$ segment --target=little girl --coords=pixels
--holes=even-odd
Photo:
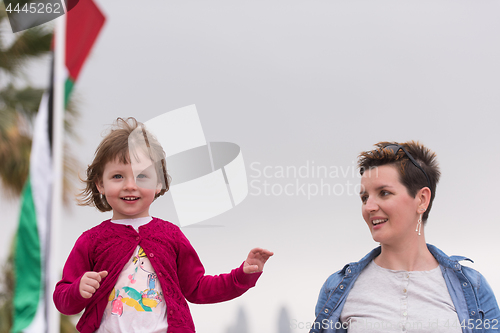
[[[238,297],[254,285],[262,272],[264,264],[273,253],[267,250],[256,248],[251,251],[243,264],[229,273],[214,276],[206,275],[202,264],[195,251],[178,226],[171,223],[149,215],[149,207],[154,200],[168,191],[170,178],[166,171],[165,154],[159,142],[145,130],[144,125],[131,118],[125,120],[118,118],[116,127],[103,140],[97,148],[94,160],[87,170],[86,189],[82,190],[80,204],[94,206],[102,212],[113,210],[112,218],[83,233],[76,242],[65,264],[61,281],[57,283],[53,297],[57,308],[62,314],[71,315],[86,309],[76,327],[82,333],[99,332],[196,332],[186,300],[195,303],[217,303]]]

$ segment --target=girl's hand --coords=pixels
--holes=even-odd
[[[248,274],[260,272],[262,271],[265,263],[274,253],[265,249],[257,248],[253,248],[250,252],[244,264],[243,269],[244,273]]]
[[[82,277],[80,281],[79,289],[80,295],[84,298],[90,298],[96,291],[100,286],[100,281],[108,275],[107,271],[96,272],[90,271],[85,273]]]

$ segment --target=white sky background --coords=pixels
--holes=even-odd
[[[349,262],[356,261],[377,245],[372,239],[360,212],[360,200],[353,188],[360,181],[354,168],[357,155],[379,141],[419,140],[436,152],[441,166],[442,176],[426,230],[426,239],[450,255],[460,253],[476,261],[472,266],[485,275],[496,294],[500,298],[500,273],[497,256],[500,252],[497,193],[500,183],[497,169],[499,164],[500,48],[498,41],[500,3],[496,1],[254,1],[250,2],[218,1],[150,1],[144,3],[108,0],[97,2],[107,17],[106,24],[76,84],[82,116],[76,128],[83,142],[74,148],[83,166],[90,163],[103,131],[118,117],[133,116],[142,121],[189,104],[196,104],[207,140],[233,142],[241,146],[251,187],[249,196],[236,208],[194,227],[183,228],[210,275],[226,272],[242,263],[250,249],[257,246],[275,251],[256,287],[234,301],[213,305],[191,305],[192,313],[198,332],[221,332],[234,323],[239,306],[247,312],[251,332],[276,333],[279,308],[285,304],[291,317],[298,322],[312,322],[319,289],[326,278]],[[111,216],[87,207],[76,206],[65,214],[60,260],[64,261],[81,233]],[[264,181],[274,185],[275,193],[287,184],[290,191],[297,190],[297,183],[314,187],[325,183],[337,190],[337,195],[264,195]],[[1,206],[8,229],[0,237],[5,252],[17,218],[17,203],[3,200]],[[280,168],[308,166],[309,177],[267,178],[257,174],[266,166],[275,171]],[[165,196],[152,205],[152,215],[175,221],[171,197]],[[347,171],[349,176],[320,178],[311,176],[312,165]],[[33,70],[43,78],[47,68]]]

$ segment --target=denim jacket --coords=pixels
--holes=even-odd
[[[500,311],[493,292],[485,279],[480,273],[473,269],[459,264],[460,260],[471,260],[462,256],[453,256],[449,257],[433,245],[427,244],[429,250],[438,262],[457,313],[463,333],[494,332],[500,332]],[[355,281],[365,266],[381,253],[381,246],[373,250],[358,262],[347,264],[339,271],[331,275],[326,281],[321,289],[315,311],[316,315],[315,321],[309,333],[333,333],[348,332],[339,320],[340,316],[348,295]]]

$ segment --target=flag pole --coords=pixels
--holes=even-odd
[[[55,49],[54,72],[53,125],[52,155],[53,167],[53,178],[52,201],[51,214],[49,254],[49,264],[47,296],[48,300],[48,333],[60,333],[60,315],[51,299],[57,282],[60,278],[61,268],[59,254],[59,247],[61,236],[62,195],[63,181],[63,152],[64,130],[65,90],[65,85],[66,27],[66,15],[62,15],[56,19]]]

